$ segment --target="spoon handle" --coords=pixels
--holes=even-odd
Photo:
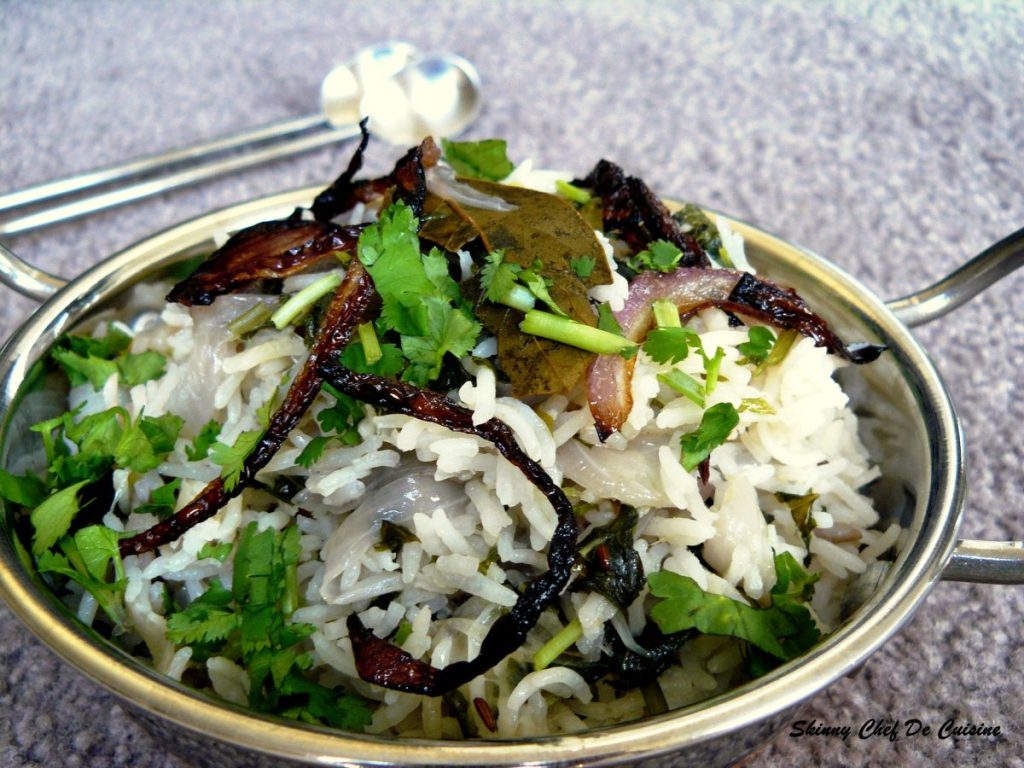
[[[0,213],[23,206],[84,191],[97,186],[126,181],[136,176],[163,170],[180,163],[204,162],[214,155],[244,148],[250,145],[298,133],[325,124],[323,114],[313,114],[307,116],[282,119],[259,127],[242,130],[197,143],[189,146],[154,154],[13,191],[0,195]]]
[[[306,134],[246,153],[187,168],[161,177],[85,197],[73,202],[54,206],[32,213],[0,222],[0,236],[11,236],[79,217],[219,176],[359,136],[358,124],[350,124]]]

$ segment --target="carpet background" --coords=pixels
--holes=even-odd
[[[316,108],[321,74],[358,48],[376,40],[402,37],[425,49],[457,51],[478,64],[485,86],[486,107],[468,138],[506,137],[513,157],[583,173],[600,157],[613,159],[660,191],[724,210],[828,256],[886,298],[927,285],[1024,222],[1024,9],[1014,2],[585,2],[337,3],[317,2],[0,2],[0,192]],[[1003,736],[941,739],[778,738],[746,762],[750,766],[835,765],[1021,765],[1024,748],[1024,588],[940,583],[908,624],[853,677],[839,682],[810,702],[806,716],[822,723],[859,725],[869,718],[999,724]],[[1022,276],[1017,274],[949,317],[916,332],[943,373],[964,422],[970,491],[962,532],[968,538],[1024,539],[1024,422]],[[65,666],[0,607],[0,764],[14,768],[49,766],[184,768],[187,764],[147,736],[104,692]],[[335,147],[38,233],[12,238],[6,243],[25,258],[69,276],[156,230],[222,205],[334,177],[351,150]],[[34,304],[5,290],[0,308],[0,337],[6,337],[31,313]],[[396,154],[381,144],[371,147],[369,171],[388,168]]]

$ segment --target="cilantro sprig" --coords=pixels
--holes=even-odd
[[[704,412],[700,424],[696,429],[681,436],[680,441],[682,466],[689,472],[693,470],[709,457],[713,449],[726,441],[739,422],[739,416],[734,406],[728,402],[714,405]]]
[[[370,710],[367,702],[359,696],[312,682],[303,673],[312,666],[312,659],[301,645],[316,629],[310,624],[292,622],[290,618],[299,601],[297,571],[300,552],[298,527],[290,526],[280,533],[272,529],[260,530],[255,521],[243,530],[235,547],[232,583],[229,588],[214,581],[203,595],[183,609],[171,613],[167,619],[167,636],[172,642],[189,644],[206,656],[220,654],[244,664],[250,678],[249,701],[254,709],[312,723],[354,730],[359,730],[370,722]]]
[[[487,254],[481,273],[480,281],[486,300],[506,305],[524,312],[533,309],[539,300],[553,313],[562,317],[570,317],[554,300],[548,291],[553,281],[541,275],[536,268],[525,268],[521,265],[505,261],[505,252],[499,249]]]
[[[636,273],[644,271],[671,272],[676,268],[683,255],[680,249],[670,242],[665,240],[657,240],[650,243],[647,248],[635,254],[628,259],[627,266]]]
[[[446,257],[436,248],[425,254],[421,254],[417,220],[411,209],[403,203],[397,202],[382,211],[377,222],[363,230],[357,246],[358,256],[369,272],[382,299],[382,312],[375,329],[381,334],[397,334],[399,343],[383,364],[394,373],[400,372],[403,379],[418,386],[425,386],[439,377],[445,356],[462,357],[470,352],[476,344],[481,328],[468,303],[463,299],[457,283],[449,276]],[[381,343],[381,352],[386,355],[387,343]],[[368,364],[363,350],[363,363]],[[393,353],[400,351],[401,359]]]
[[[442,138],[442,147],[445,159],[460,176],[495,181],[499,181],[505,178],[514,170],[514,165],[507,157],[507,141],[499,139],[491,139],[469,142],[458,142]]]
[[[771,593],[771,604],[768,608],[755,607],[731,598],[706,592],[691,578],[669,571],[658,571],[647,576],[651,594],[662,600],[651,610],[651,615],[663,633],[670,634],[693,628],[705,634],[733,637],[746,641],[759,652],[753,671],[758,674],[766,672],[781,661],[787,661],[810,649],[820,638],[820,633],[805,603],[810,598],[817,575],[807,573],[789,552],[775,555],[777,582]]]
[[[131,336],[111,324],[106,335],[97,338],[83,335],[66,334],[60,338],[50,352],[50,358],[64,370],[73,387],[88,382],[98,391],[111,376],[118,375],[125,386],[133,386],[162,376],[166,366],[166,357],[155,351],[147,351],[140,353],[130,353]]]

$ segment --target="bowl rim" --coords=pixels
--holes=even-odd
[[[108,643],[94,643],[94,636],[54,609],[55,598],[23,569],[7,535],[0,538],[0,595],[21,622],[61,658],[128,704],[194,733],[275,758],[329,765],[355,762],[421,765],[499,765],[558,762],[569,756],[575,762],[597,764],[652,757],[726,735],[789,710],[860,665],[904,624],[937,580],[955,545],[964,493],[962,432],[947,390],[928,355],[882,300],[852,276],[819,256],[740,220],[724,217],[752,248],[763,250],[828,287],[838,302],[852,309],[891,349],[928,425],[931,491],[917,538],[901,552],[883,585],[853,616],[812,651],[765,676],[702,703],[641,720],[572,735],[498,741],[400,740],[334,731],[250,712],[169,680]],[[12,406],[32,363],[58,336],[99,304],[143,278],[144,274],[183,258],[185,252],[241,226],[287,214],[298,205],[308,204],[322,186],[304,187],[222,208],[154,234],[91,267],[46,301],[18,329],[0,351],[0,458],[6,460]]]

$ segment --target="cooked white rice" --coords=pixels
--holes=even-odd
[[[407,736],[458,737],[462,731],[437,699],[383,690],[358,679],[345,620],[353,611],[381,638],[408,622],[404,650],[439,667],[475,656],[491,624],[517,599],[516,587],[546,568],[545,552],[556,523],[554,511],[537,489],[488,442],[409,417],[366,410],[356,447],[333,443],[308,471],[295,458],[319,430],[314,414],[334,401],[323,393],[260,476],[283,474],[304,482],[293,504],[266,505],[265,497],[247,490],[210,519],[157,552],[126,558],[128,615],[158,670],[178,680],[191,663],[191,648],[174,646],[165,636],[162,583],[186,599],[195,599],[215,580],[230,583],[232,563],[196,559],[205,543],[233,542],[250,521],[279,530],[295,521],[301,531],[300,587],[305,603],[292,618],[318,628],[308,643],[320,677],[378,703],[369,732]],[[466,361],[470,380],[450,396],[473,411],[475,424],[496,417],[509,424],[522,448],[559,483],[570,481],[591,506],[586,525],[607,524],[620,501],[639,511],[635,548],[647,574],[665,568],[692,578],[706,591],[752,602],[768,594],[775,581],[773,553],[789,552],[820,576],[812,606],[817,623],[827,633],[838,620],[844,586],[896,543],[899,526],[873,531],[879,518],[861,489],[879,475],[857,435],[857,421],[833,375],[842,361],[801,337],[781,363],[754,377],[751,368],[737,363],[748,329],[731,327],[725,313],[711,308],[689,320],[707,350],[724,349],[719,381],[706,406],[728,402],[740,409],[740,423],[727,443],[711,452],[712,504],[706,505],[696,478],[679,464],[678,439],[700,423],[703,409],[659,383],[658,376],[674,367],[700,380],[704,374],[699,355],[664,366],[639,353],[632,381],[633,407],[621,433],[600,444],[583,390],[551,396],[532,407],[506,395],[488,362]],[[130,484],[127,471],[115,476],[119,514],[103,520],[114,530],[142,530],[156,520],[133,512],[166,477],[181,477],[180,507],[220,472],[215,464],[189,461],[183,450],[206,421],[217,420],[224,443],[255,427],[255,413],[303,364],[307,349],[292,330],[263,329],[243,343],[231,337],[226,325],[261,297],[224,295],[209,307],[186,308],[172,303],[135,318],[131,351],[157,350],[169,360],[163,378],[125,390],[114,376],[98,392],[86,384],[71,391],[71,406],[83,404],[83,415],[121,404],[134,416],[174,413],[187,419],[176,449],[161,466]],[[576,731],[634,719],[646,713],[644,694],[587,682],[566,666],[527,672],[534,652],[563,627],[554,611],[548,611],[520,650],[462,688],[466,700],[484,699],[496,717],[497,733],[491,735],[472,706],[468,713],[480,734],[507,738]],[[684,706],[724,691],[742,675],[739,642],[705,635],[687,643],[657,683],[669,708]],[[599,658],[610,626],[628,648],[643,651],[634,638],[645,628],[646,587],[632,606],[623,611],[600,595],[567,591],[560,597],[562,613],[583,626],[574,648],[588,661]],[[244,705],[249,685],[246,671],[227,658],[213,657],[203,663],[215,695]],[[812,533],[808,545],[778,493],[818,495],[811,512],[820,532],[844,525],[854,531],[841,544]],[[416,534],[397,554],[375,548],[384,517]],[[615,278],[593,291],[594,297],[620,309],[629,285],[614,271],[610,245],[604,239]],[[395,491],[410,481],[440,502],[404,503]],[[718,222],[730,259],[745,267],[741,239]],[[86,624],[96,615],[96,602],[85,593],[76,609]],[[475,350],[484,357],[494,354],[493,340]],[[165,292],[160,286],[145,289],[155,300]],[[288,290],[301,288],[304,278],[292,278]],[[481,567],[493,550],[498,560]]]

